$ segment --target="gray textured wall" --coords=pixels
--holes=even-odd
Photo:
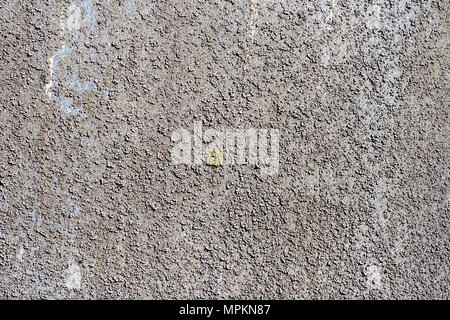
[[[448,25],[449,1],[269,0],[234,1],[54,0],[1,0],[0,5],[0,298],[438,298],[449,299],[448,122]],[[265,176],[256,165],[175,165],[171,159],[172,133],[179,128],[192,129],[197,120],[206,128],[275,128],[279,130],[279,171]]]

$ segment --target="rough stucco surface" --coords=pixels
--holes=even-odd
[[[448,146],[449,63],[448,56],[448,1],[341,1],[337,0],[293,1],[254,0],[250,1],[3,0],[0,4],[0,298],[295,298],[431,298],[448,299],[450,282],[448,189],[449,175]],[[182,127],[192,131],[195,121],[202,121],[203,127],[279,128],[279,169],[276,174],[262,175],[257,167],[246,165],[175,165],[171,159],[171,133]]]

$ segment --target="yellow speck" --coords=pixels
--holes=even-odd
[[[207,157],[206,161],[208,165],[210,165],[218,167],[223,165],[223,161],[224,157],[223,153],[213,148],[208,154]]]

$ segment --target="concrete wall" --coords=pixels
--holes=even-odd
[[[449,70],[448,47],[448,1],[231,0],[227,1],[57,0],[1,0],[0,9],[0,298],[378,298],[449,298],[448,124]],[[279,170],[265,175],[260,163],[211,166],[205,164],[174,164],[172,134],[183,127],[193,134],[195,122],[207,128],[279,129]]]

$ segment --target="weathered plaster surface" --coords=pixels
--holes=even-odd
[[[0,298],[414,298],[449,298],[449,213],[448,108],[449,102],[448,1],[231,0],[227,1],[12,0],[0,2]],[[257,167],[245,166],[172,165],[170,155],[172,131],[182,128],[193,129],[194,121],[203,121],[203,127],[275,128],[280,130],[280,164],[278,174],[263,177]]]

